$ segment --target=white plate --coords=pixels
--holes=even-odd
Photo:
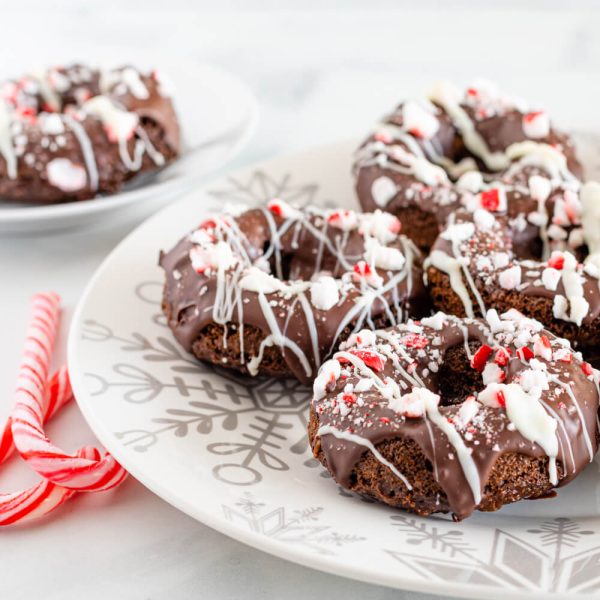
[[[164,65],[160,67],[173,82],[176,92],[174,100],[180,121],[184,148],[180,158],[158,173],[144,176],[120,193],[85,201],[51,205],[34,205],[0,202],[0,233],[19,233],[60,230],[113,218],[116,212],[135,211],[142,216],[147,215],[180,194],[192,188],[201,177],[223,165],[240,151],[255,131],[258,120],[258,105],[252,92],[235,76],[210,65],[180,63],[176,65]]]
[[[176,346],[159,308],[163,276],[157,265],[158,249],[169,249],[205,211],[226,201],[249,202],[277,197],[301,203],[355,205],[349,166],[353,142],[331,145],[276,159],[236,173],[195,192],[148,220],[116,248],[91,281],[75,314],[69,340],[69,369],[78,402],[93,431],[133,476],[170,503],[221,532],[273,554],[318,569],[374,583],[450,595],[497,598],[583,597],[600,590],[600,490],[597,464],[593,464],[572,484],[559,492],[557,499],[517,503],[496,513],[476,514],[461,524],[444,517],[420,518],[361,500],[344,492],[327,476],[308,450],[305,428],[309,390],[291,381],[245,378],[198,363]],[[599,151],[586,156],[597,164]]]

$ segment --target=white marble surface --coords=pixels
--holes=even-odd
[[[256,91],[263,111],[258,134],[234,165],[315,143],[360,134],[404,93],[416,93],[434,78],[446,77],[464,81],[483,76],[495,78],[506,88],[544,104],[566,127],[600,129],[600,5],[593,1],[435,2],[369,1],[190,1],[56,0],[52,3],[25,0],[13,5],[3,4],[0,75],[15,73],[27,65],[81,58],[93,61],[178,59],[209,61],[237,73]],[[241,545],[184,516],[130,479],[117,492],[76,498],[48,520],[30,526],[1,531],[1,598],[56,598],[286,598],[294,600],[316,594],[328,598],[428,598],[421,595],[357,583],[299,567]],[[135,224],[115,222],[112,227],[60,235],[0,239],[0,278],[3,293],[0,323],[0,416],[7,414],[28,312],[28,298],[37,290],[53,288],[63,296],[66,307],[61,354],[69,316],[86,282],[106,254]],[[49,429],[64,447],[71,448],[94,439],[73,405]],[[2,489],[7,491],[34,480],[15,463],[2,478]]]

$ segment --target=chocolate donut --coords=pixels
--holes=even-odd
[[[168,86],[158,73],[144,74],[131,67],[124,67],[108,71],[101,71],[81,65],[51,68],[45,72],[5,82],[0,87],[0,197],[6,200],[42,203],[53,203],[89,199],[98,195],[114,193],[136,175],[157,170],[175,158],[180,153],[180,131]]]
[[[492,511],[519,499],[543,497],[574,479],[595,456],[598,440],[599,374],[564,340],[544,330],[541,324],[512,310],[499,316],[492,308],[484,319],[459,318],[438,312],[432,317],[378,331],[362,331],[350,337],[320,370],[315,382],[308,433],[314,454],[342,487],[395,507],[399,507],[422,515],[450,511],[460,521],[475,510]]]
[[[512,178],[514,161],[528,162],[533,153],[537,158],[553,150],[564,156],[564,165],[557,178],[569,184],[581,177],[582,171],[572,142],[568,136],[552,127],[546,111],[530,109],[523,100],[502,94],[490,82],[481,82],[461,92],[449,83],[444,82],[435,86],[427,100],[405,102],[382,122],[357,151],[354,167],[357,194],[363,210],[385,209],[400,218],[411,238],[424,252],[428,251],[448,216],[464,205],[463,192],[484,189],[482,180]],[[503,198],[488,197],[488,203],[508,202],[509,214],[518,215],[527,192],[522,191],[519,201],[513,207],[513,194],[507,192]]]
[[[397,218],[387,213],[359,214],[346,210],[326,210],[310,207],[300,210],[274,199],[267,207],[240,211],[232,210],[208,219],[167,253],[161,253],[160,263],[166,274],[163,308],[176,339],[199,359],[252,375],[293,376],[304,383],[312,382],[319,365],[349,335],[365,326],[375,327],[399,323],[411,316],[427,314],[430,306],[422,279],[421,254],[407,237],[399,234],[401,224]]]
[[[591,182],[584,184],[580,192],[553,186],[552,180],[537,174],[529,177],[529,187],[541,190],[540,200],[542,208],[513,219],[507,214],[495,214],[479,207],[473,212],[459,211],[451,215],[445,228],[435,242],[425,264],[430,293],[434,306],[442,311],[462,316],[484,315],[488,306],[503,311],[513,308],[540,321],[552,332],[568,339],[595,365],[600,357],[600,185]],[[553,224],[546,229],[529,226],[536,216],[544,214],[543,202],[554,206]],[[565,227],[557,225],[557,214],[571,214],[570,235]],[[552,239],[552,228],[557,229],[556,239]],[[546,239],[541,239],[538,233],[546,231]],[[545,258],[539,258],[540,247]]]

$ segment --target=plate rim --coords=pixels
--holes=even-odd
[[[81,339],[82,315],[98,281],[110,266],[114,258],[129,241],[153,221],[161,219],[163,214],[193,196],[201,196],[216,183],[253,171],[268,170],[269,165],[293,159],[300,162],[305,155],[324,152],[330,153],[339,148],[347,148],[357,143],[356,137],[339,140],[293,150],[243,165],[231,171],[209,178],[201,187],[185,193],[174,203],[168,205],[146,219],[135,228],[111,250],[89,280],[73,312],[67,340],[67,361],[69,374],[76,402],[90,428],[99,440],[135,479],[163,500],[202,524],[246,545],[285,560],[326,573],[376,585],[416,592],[467,598],[513,599],[584,598],[586,592],[556,592],[519,589],[496,588],[479,584],[461,583],[454,581],[432,581],[395,575],[365,567],[346,566],[335,557],[317,556],[258,532],[241,528],[213,511],[205,511],[201,503],[195,504],[174,494],[159,481],[148,476],[142,467],[138,468],[133,460],[130,464],[128,451],[115,441],[114,437],[94,415],[91,407],[93,402],[88,396],[82,373],[73,366],[77,364],[77,347]],[[210,210],[210,206],[203,206],[201,210]],[[521,515],[518,519],[529,519]]]

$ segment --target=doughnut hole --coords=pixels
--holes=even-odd
[[[437,374],[438,390],[441,396],[440,405],[445,406],[459,404],[469,396],[474,395],[484,387],[481,374],[470,366],[470,360],[466,353],[464,345],[460,344],[449,348],[446,352],[442,363]],[[469,341],[468,345],[472,356],[481,345],[479,341]]]

